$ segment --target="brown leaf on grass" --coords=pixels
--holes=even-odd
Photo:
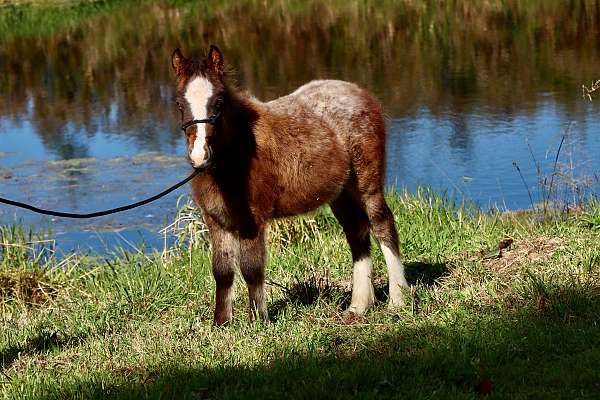
[[[514,241],[510,238],[505,238],[498,243],[498,247],[491,250],[486,250],[484,249],[480,251],[481,257],[484,259],[490,259],[501,258],[503,255],[503,250],[511,247]]]
[[[510,247],[513,243],[515,241],[511,238],[506,238],[500,241],[498,246],[500,251]]]

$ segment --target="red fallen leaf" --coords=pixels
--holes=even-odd
[[[493,386],[493,382],[490,378],[486,378],[481,380],[478,384],[476,388],[476,391],[479,395],[484,396],[491,394],[491,393]]]

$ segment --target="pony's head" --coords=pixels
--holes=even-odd
[[[176,93],[174,100],[181,114],[182,128],[189,121],[210,119],[211,122],[190,124],[184,131],[186,136],[189,160],[194,168],[206,168],[210,166],[213,160],[214,147],[218,138],[215,138],[215,132],[220,123],[220,116],[225,103],[225,86],[223,81],[224,65],[222,53],[216,46],[211,45],[207,57],[203,59],[186,59],[178,48],[172,53],[172,65],[175,71],[177,79]]]

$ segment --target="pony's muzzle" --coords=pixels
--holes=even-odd
[[[189,161],[193,168],[195,169],[199,169],[201,170],[210,168],[212,164],[212,152],[209,146],[206,147],[206,152],[203,160],[199,163],[195,160],[193,158],[189,157]]]

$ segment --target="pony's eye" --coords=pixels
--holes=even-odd
[[[214,107],[215,110],[220,110],[222,107],[224,102],[223,98],[219,97],[215,102]]]

